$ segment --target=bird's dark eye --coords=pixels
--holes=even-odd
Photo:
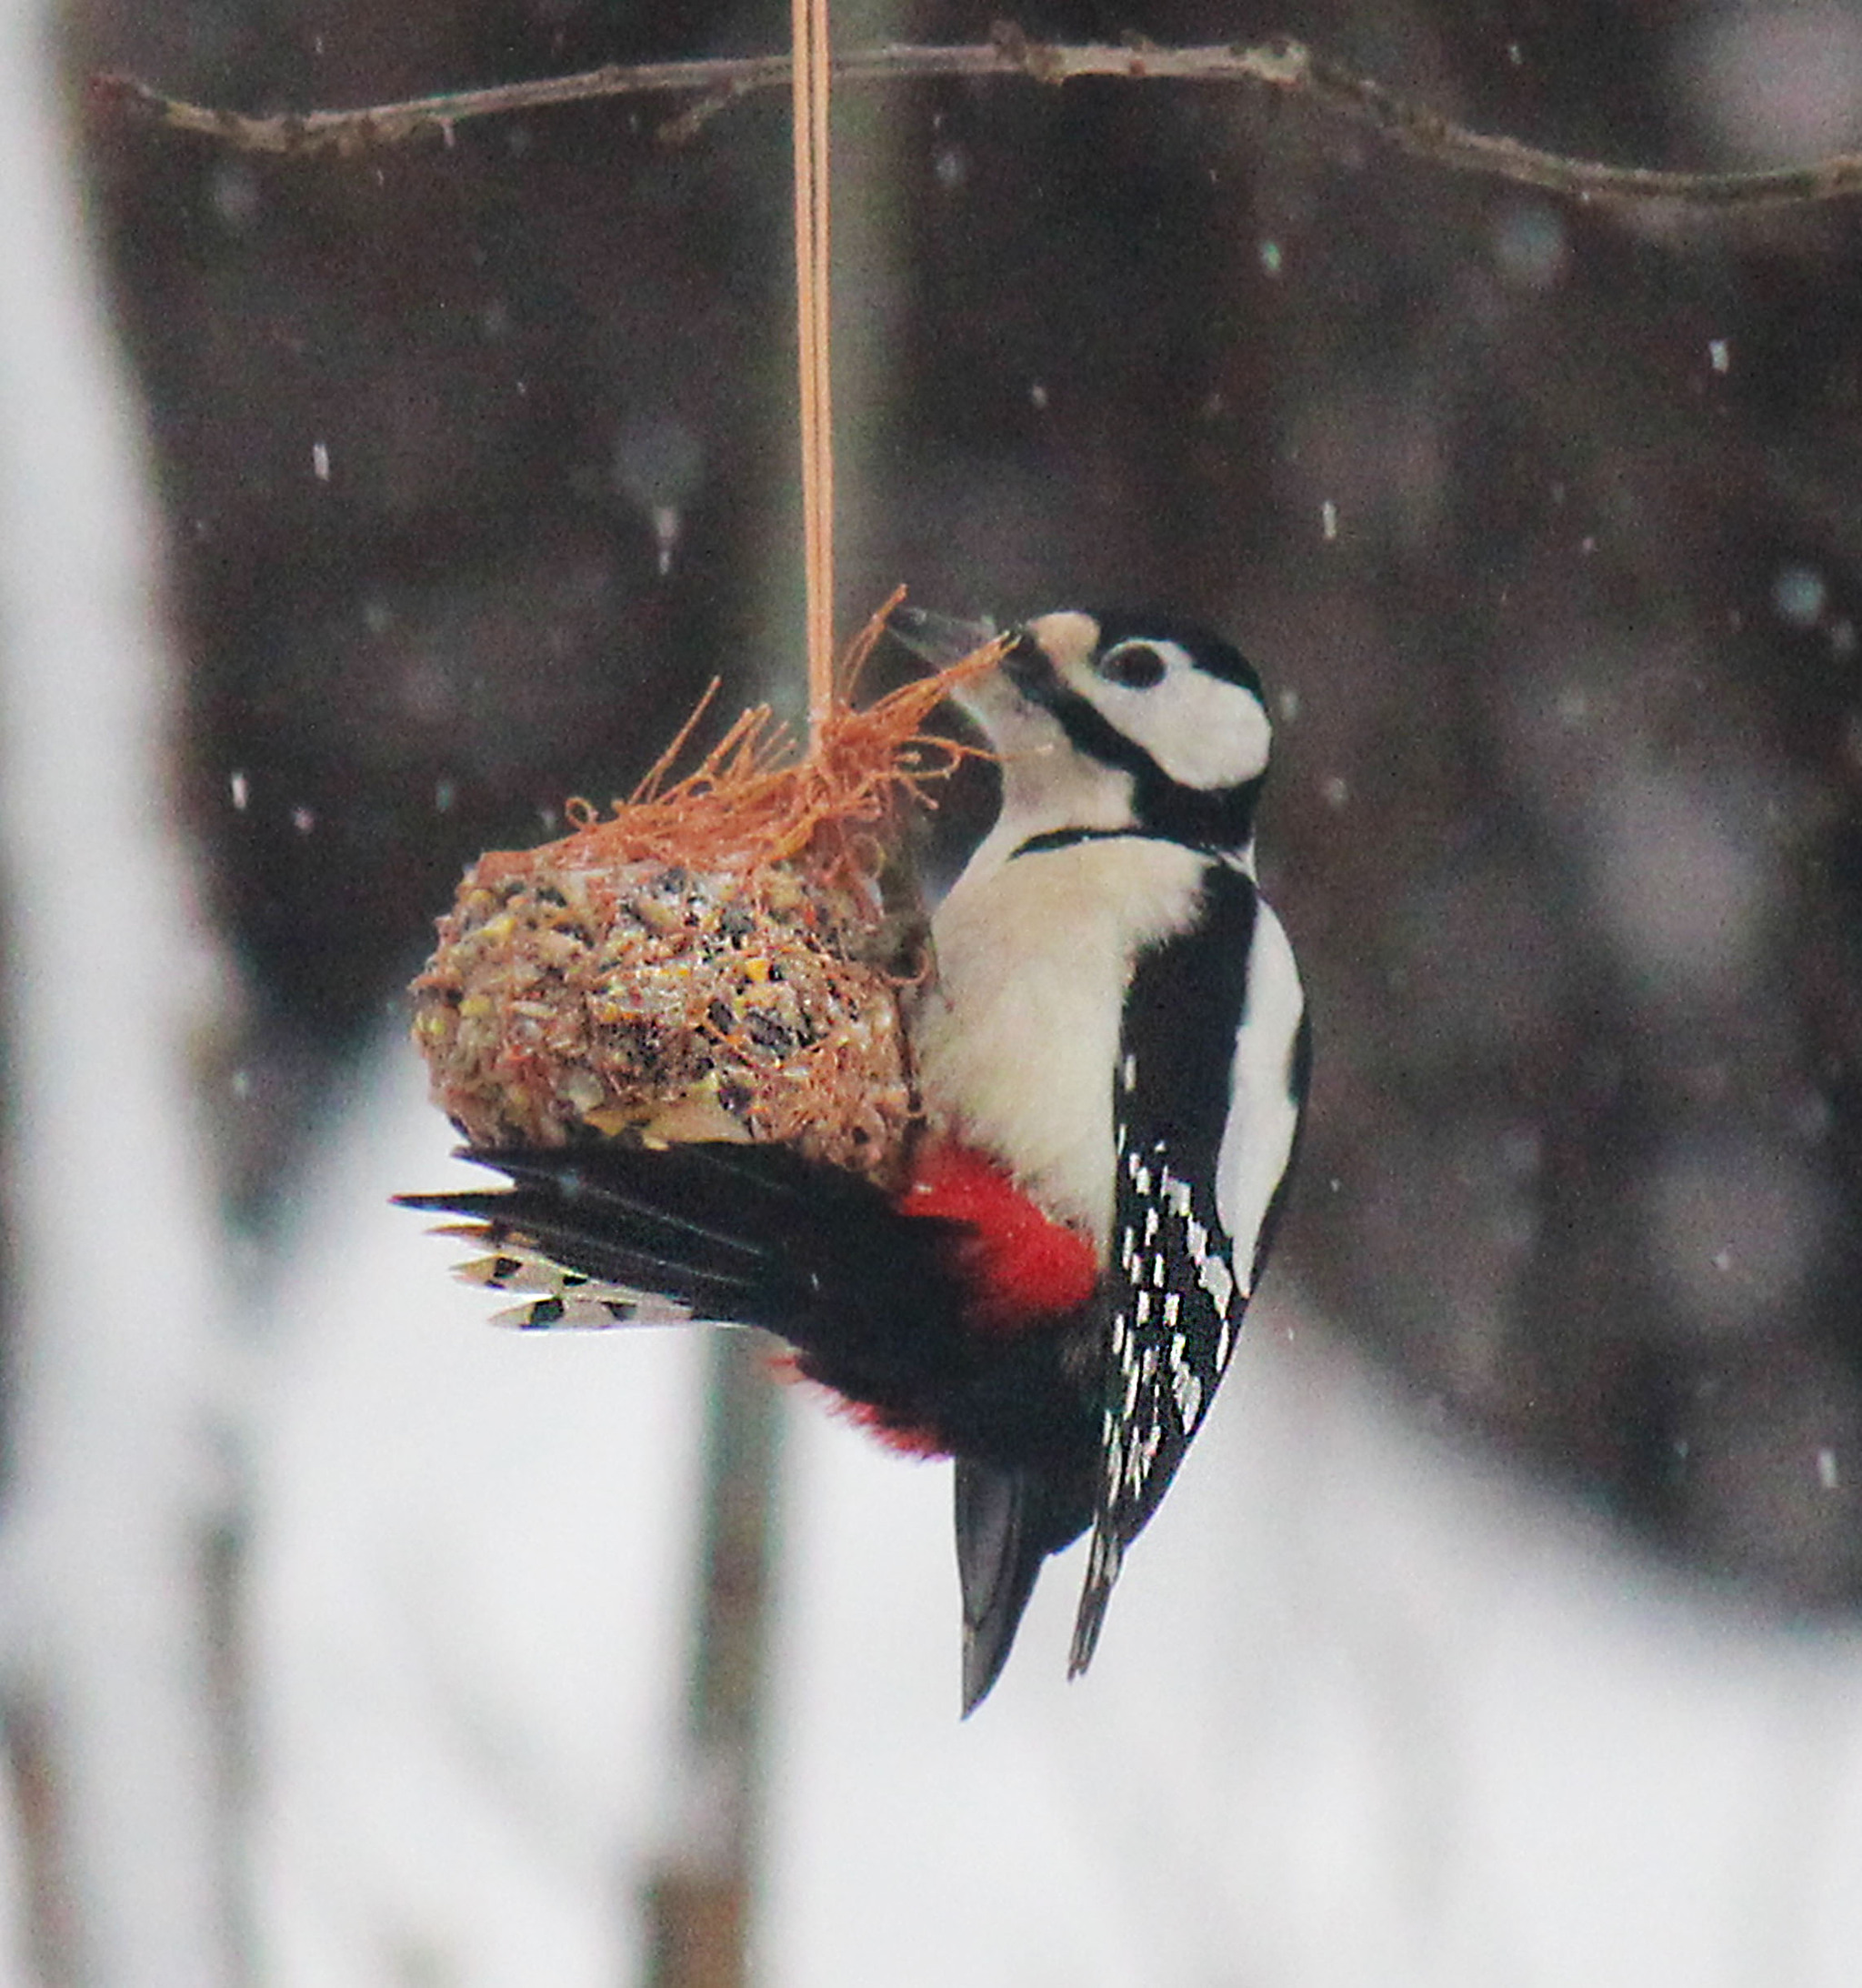
[[[1132,689],[1148,689],[1162,681],[1166,673],[1166,661],[1155,648],[1142,641],[1126,641],[1112,648],[1097,659],[1097,671],[1106,680]]]

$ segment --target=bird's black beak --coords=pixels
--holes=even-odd
[[[962,659],[995,638],[999,631],[988,619],[972,621],[942,615],[902,603],[887,616],[887,628],[914,656],[934,668],[943,668]]]

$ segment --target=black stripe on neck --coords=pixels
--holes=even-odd
[[[1234,868],[1246,853],[1138,827],[1110,828],[1074,827],[1038,832],[1026,838],[1011,851],[1008,861],[1026,855],[1061,849],[1089,841],[1117,839],[1150,840],[1182,848]]]
[[[1038,832],[1026,838],[1011,853],[1010,861],[1024,855],[1068,848],[1086,841],[1121,838],[1162,839],[1136,828],[1099,828],[1075,827]]]
[[[1083,696],[1063,685],[1050,659],[1031,642],[1031,657],[1015,650],[1005,668],[1017,690],[1053,716],[1076,750],[1088,758],[1132,776],[1131,805],[1140,834],[1215,854],[1244,849],[1252,838],[1256,808],[1266,773],[1234,787],[1201,790],[1176,784],[1145,749],[1121,732]]]

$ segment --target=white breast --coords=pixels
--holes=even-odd
[[[1115,1174],[1112,1103],[1123,995],[1137,951],[1190,922],[1207,858],[1172,844],[1134,838],[1094,840],[1009,859],[1009,846],[992,835],[950,892],[932,922],[938,977],[914,1018],[913,1040],[927,1115],[934,1127],[1000,1158],[1042,1207],[1086,1229],[1104,1247],[1110,1233]]]

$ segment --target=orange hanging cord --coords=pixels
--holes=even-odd
[[[795,214],[810,737],[818,741],[834,699],[834,488],[830,363],[829,105],[830,69],[827,0],[793,0]]]

